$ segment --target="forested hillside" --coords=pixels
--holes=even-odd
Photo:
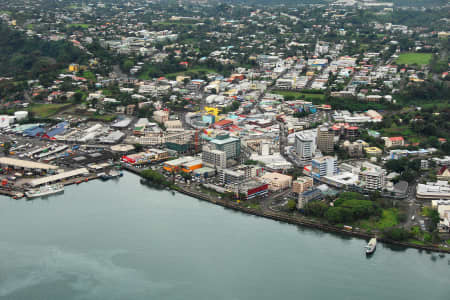
[[[59,70],[66,67],[72,62],[81,62],[86,59],[85,54],[79,49],[75,47],[66,41],[51,42],[36,38],[29,38],[24,33],[11,29],[7,25],[0,23],[0,76],[8,76],[15,77],[19,79],[25,79],[46,76]]]

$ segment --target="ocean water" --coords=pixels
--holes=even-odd
[[[278,222],[233,211],[177,193],[155,190],[140,184],[138,176],[126,173],[120,180],[98,181],[67,187],[65,193],[31,201],[0,197],[0,299],[225,299],[392,299],[450,299],[450,255],[441,256],[412,249],[406,249],[379,244],[374,255],[367,259],[364,253],[365,240],[340,236]]]

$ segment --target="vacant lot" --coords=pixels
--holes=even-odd
[[[45,118],[47,118],[71,106],[73,104],[69,103],[65,103],[67,104],[36,104],[31,107],[31,111],[35,114],[36,117]]]
[[[382,230],[386,228],[392,227],[397,225],[398,223],[397,217],[398,213],[397,209],[393,208],[389,209],[385,209],[383,210],[381,218],[377,220],[376,218],[371,218],[366,220],[362,220],[356,223],[355,225],[367,230]]]
[[[274,90],[273,93],[281,95],[285,97],[286,98],[301,99],[305,99],[307,98],[313,100],[323,100],[325,97],[325,95],[320,93],[309,93],[292,91],[278,90]]]
[[[413,65],[411,64],[423,65],[428,64],[432,57],[432,53],[415,53],[411,52],[409,53],[404,53],[400,54],[396,61],[397,64],[404,64]]]
[[[74,23],[72,24],[68,24],[67,27],[70,28],[74,27],[75,28],[77,27],[85,29],[89,28],[91,26],[88,24]]]

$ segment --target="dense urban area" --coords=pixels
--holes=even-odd
[[[41,197],[64,191],[64,185],[79,184],[95,179],[119,179],[124,171],[140,174],[143,184],[184,193],[259,215],[270,214],[291,220],[368,236],[446,251],[450,245],[450,145],[449,6],[447,1],[415,1],[399,0],[391,2],[346,0],[330,1],[288,1],[284,4],[260,2],[177,1],[3,0],[0,4],[0,168],[1,193],[16,199]]]

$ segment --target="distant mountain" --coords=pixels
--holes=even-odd
[[[14,77],[22,79],[27,79],[34,78],[57,71],[65,67],[72,62],[80,62],[85,59],[85,54],[79,49],[75,47],[66,41],[60,41],[56,42],[46,41],[39,38],[30,38],[23,33],[13,29],[0,22],[0,76]]]

